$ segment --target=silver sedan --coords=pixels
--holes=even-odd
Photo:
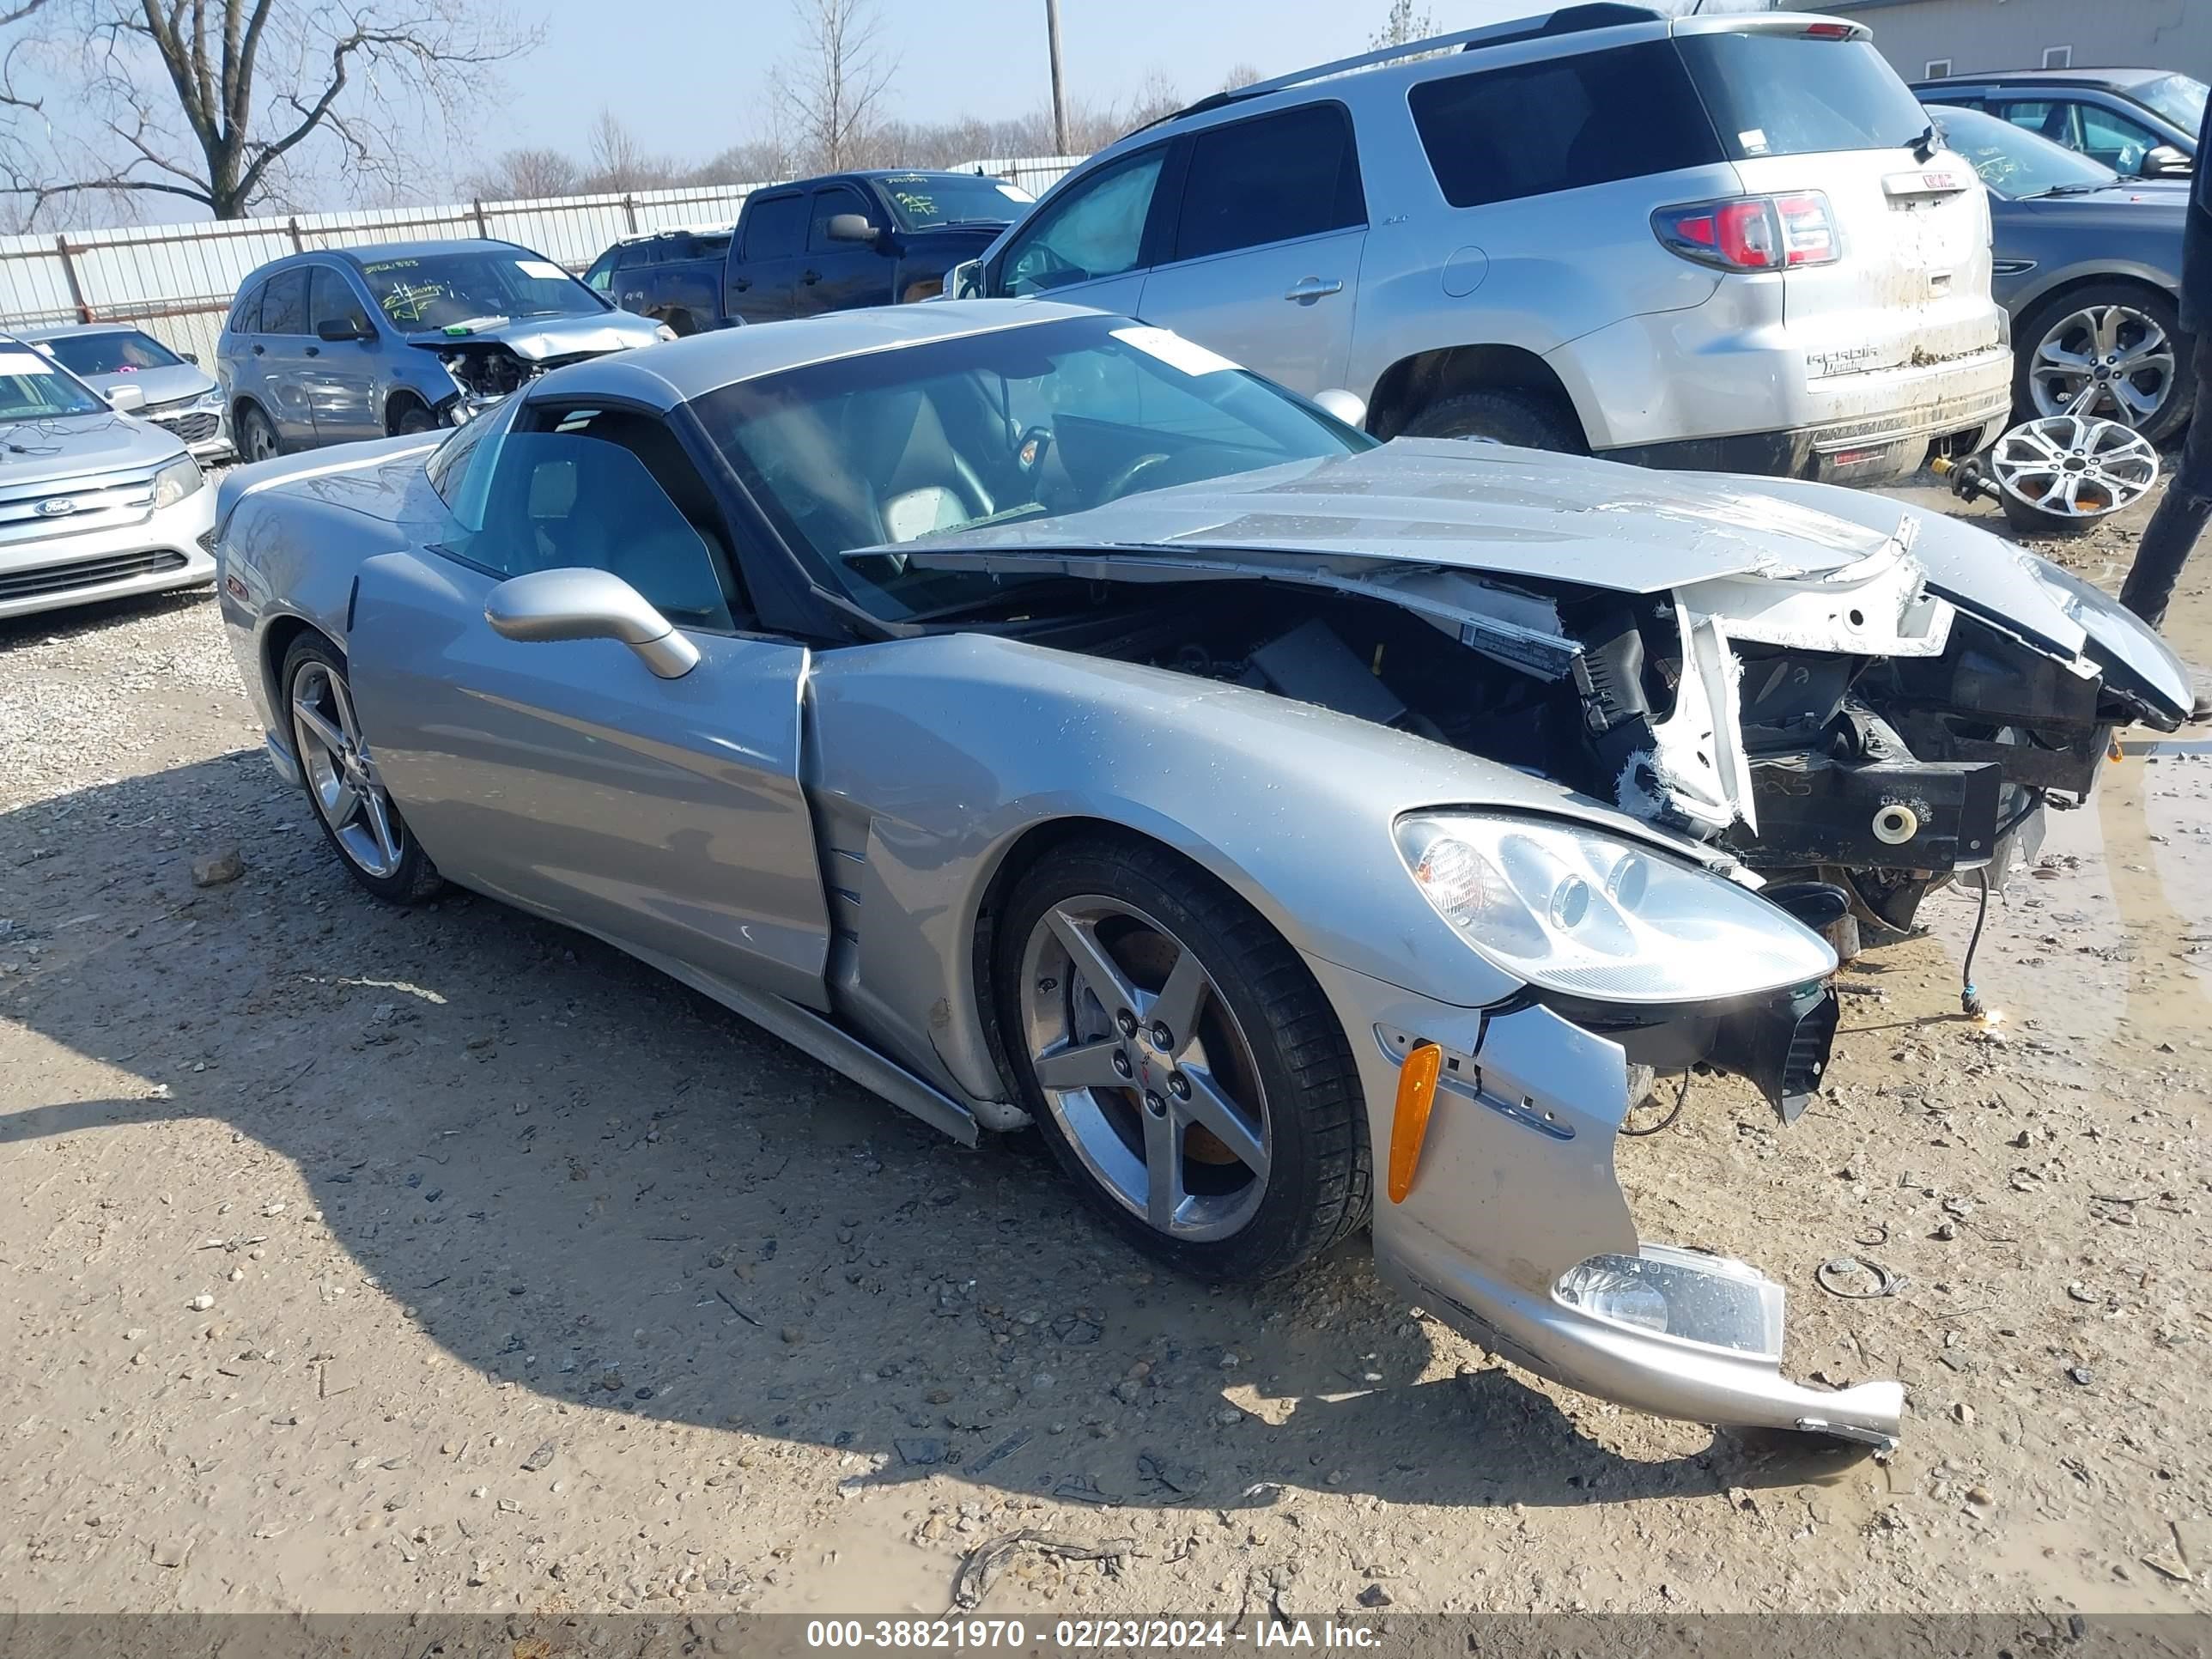
[[[1170,332],[1060,305],[981,301],[862,313],[699,337],[553,371],[456,433],[248,467],[223,483],[219,530],[225,617],[277,768],[302,785],[344,866],[374,895],[415,902],[450,880],[603,938],[747,1016],[960,1139],[1036,1125],[1073,1184],[1133,1243],[1183,1271],[1228,1280],[1285,1273],[1370,1223],[1378,1266],[1412,1297],[1499,1352],[1591,1392],[1672,1415],[1887,1441],[1899,1427],[1897,1382],[1821,1390],[1783,1379],[1783,1290],[1750,1266],[1640,1238],[1613,1171],[1614,1135],[1655,1075],[1709,1066],[1747,1076],[1789,1119],[1821,1080],[1836,1021],[1832,939],[1904,924],[1931,885],[2001,875],[2051,793],[2088,788],[2112,722],[2180,720],[2187,687],[2166,647],[2088,589],[1973,531],[1839,489],[1675,477],[1484,444],[1369,440],[1346,398],[1300,399]]]

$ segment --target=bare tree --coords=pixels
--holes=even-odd
[[[1258,82],[1262,78],[1260,70],[1249,61],[1241,60],[1231,65],[1224,76],[1218,89],[1224,92],[1234,91]]]
[[[580,173],[575,161],[559,150],[539,146],[506,150],[480,170],[466,176],[460,184],[464,193],[480,200],[508,200],[550,198],[578,193]]]
[[[65,113],[48,109],[34,155],[27,143],[0,187],[35,215],[56,200],[99,194],[125,202],[149,195],[188,200],[221,219],[245,216],[258,204],[284,199],[301,169],[334,162],[362,192],[418,183],[424,149],[483,94],[498,64],[537,44],[538,30],[515,24],[495,0],[41,0],[37,20],[58,85],[80,76]],[[18,0],[0,23],[21,27],[33,9]]]
[[[591,191],[621,191],[665,187],[674,180],[678,170],[672,160],[650,154],[611,108],[603,107],[594,122],[589,136],[590,167],[581,181],[582,187]]]
[[[1417,9],[1413,0],[1390,0],[1383,26],[1370,37],[1370,47],[1378,50],[1403,45],[1435,35],[1439,32],[1434,15],[1425,9]]]
[[[896,61],[882,41],[882,21],[874,0],[792,0],[801,33],[796,54],[770,71],[769,97],[806,165],[832,170],[851,165],[873,129],[881,124],[887,90]]]

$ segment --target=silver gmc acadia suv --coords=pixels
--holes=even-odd
[[[2010,409],[2008,323],[1990,296],[1990,212],[1973,168],[1944,150],[1924,112],[1856,23],[1803,13],[1668,19],[1639,6],[1597,3],[1370,53],[1210,97],[1091,157],[947,286],[955,295],[1050,295],[1164,325],[1300,392],[1351,389],[1376,434],[1479,436],[1658,465],[1876,482],[1994,440]]]

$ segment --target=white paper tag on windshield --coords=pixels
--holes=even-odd
[[[1027,191],[1013,185],[1002,183],[997,185],[998,191],[1009,199],[1022,204],[1032,204],[1036,198]]]
[[[1763,129],[1751,129],[1740,131],[1738,136],[1740,146],[1747,155],[1766,155],[1770,148],[1769,141]]]
[[[0,351],[0,375],[51,375],[55,372],[52,364],[33,351],[15,350],[12,351]]]
[[[1242,365],[1164,329],[1148,326],[1133,326],[1112,331],[1113,337],[1188,374],[1199,375],[1239,369]]]
[[[560,279],[568,274],[562,267],[550,262],[537,259],[522,259],[515,262],[519,269],[531,277],[544,279]]]

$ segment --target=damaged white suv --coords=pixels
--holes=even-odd
[[[1857,23],[1798,13],[1674,18],[1608,0],[1388,49],[1218,94],[1112,145],[1073,172],[946,289],[968,297],[1047,295],[1169,326],[1304,394],[1346,386],[1365,400],[1376,436],[1478,437],[1656,465],[1874,483],[1992,442],[2008,418],[2012,369],[2005,313],[1993,301],[1987,198],[1972,167],[1944,151],[1927,116]]]

